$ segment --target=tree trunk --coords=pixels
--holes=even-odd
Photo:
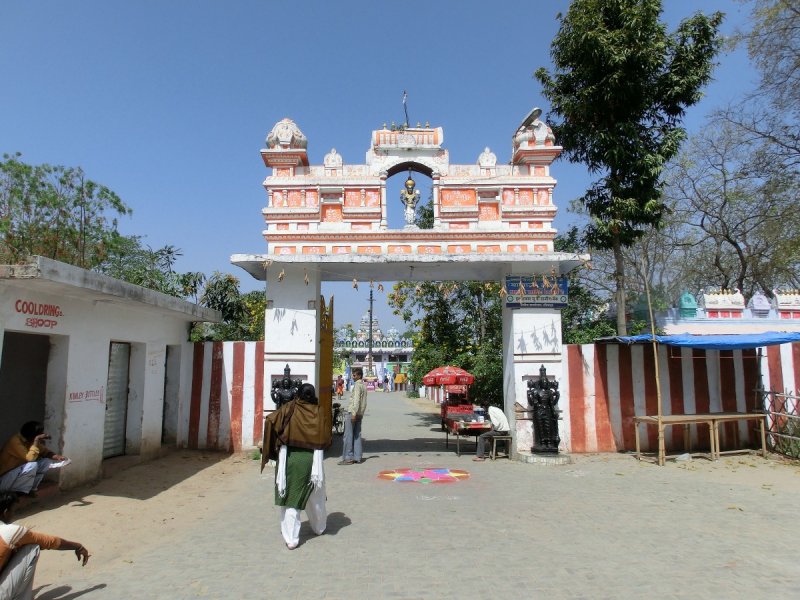
[[[615,291],[617,310],[617,335],[622,336],[627,335],[625,290],[624,261],[621,244],[618,237],[615,237],[613,243],[613,251],[615,259],[615,275],[616,291]]]

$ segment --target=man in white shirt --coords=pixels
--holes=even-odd
[[[472,461],[485,461],[485,447],[487,439],[494,436],[503,435],[508,435],[510,427],[509,423],[503,411],[497,407],[484,402],[482,406],[487,413],[490,421],[492,425],[492,429],[478,436],[477,443],[477,449],[476,456]]]

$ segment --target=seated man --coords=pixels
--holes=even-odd
[[[499,408],[495,406],[490,406],[488,402],[484,402],[480,404],[487,413],[490,421],[492,425],[492,429],[478,436],[476,457],[472,461],[485,461],[485,445],[488,438],[500,435],[508,435],[510,427],[509,423],[503,411]]]
[[[15,492],[35,496],[39,485],[48,469],[60,467],[56,461],[67,461],[66,457],[54,453],[46,447],[45,442],[51,437],[44,433],[44,426],[35,420],[24,423],[19,433],[11,437],[0,452],[0,492]]]
[[[33,597],[33,579],[40,549],[73,550],[79,562],[85,565],[90,557],[88,550],[81,544],[30,530],[23,526],[12,524],[12,509],[18,497],[14,493],[0,493],[0,599],[27,599]]]

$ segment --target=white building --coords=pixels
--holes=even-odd
[[[0,444],[18,431],[22,423],[31,420],[42,421],[51,437],[48,447],[71,458],[73,463],[61,471],[61,487],[71,487],[100,477],[104,458],[135,454],[144,459],[157,456],[163,444],[173,445],[180,434],[179,409],[188,400],[192,370],[192,354],[188,336],[191,322],[203,321],[220,322],[220,313],[173,297],[46,258],[38,257],[23,265],[0,265]]]

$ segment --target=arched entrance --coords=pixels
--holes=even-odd
[[[267,285],[265,357],[266,374],[281,373],[287,363],[295,375],[324,386],[330,383],[320,378],[320,290],[322,281],[466,280],[499,281],[519,294],[507,299],[504,308],[503,390],[506,414],[514,427],[514,402],[526,403],[527,378],[535,377],[541,364],[561,380],[560,303],[541,284],[563,275],[589,257],[553,251],[555,209],[552,196],[556,181],[550,174],[550,165],[560,152],[547,125],[537,119],[522,125],[514,135],[512,162],[498,166],[496,157],[487,147],[472,165],[450,164],[441,128],[381,129],[373,132],[365,164],[350,165],[332,148],[321,165],[308,165],[307,139],[289,118],[278,123],[269,134],[261,156],[272,174],[266,178],[267,205],[263,210],[267,253],[255,255],[234,255],[231,260]],[[431,177],[434,223],[433,229],[420,229],[409,223],[395,230],[387,227],[387,205],[401,200],[387,196],[386,179],[409,169]]]

